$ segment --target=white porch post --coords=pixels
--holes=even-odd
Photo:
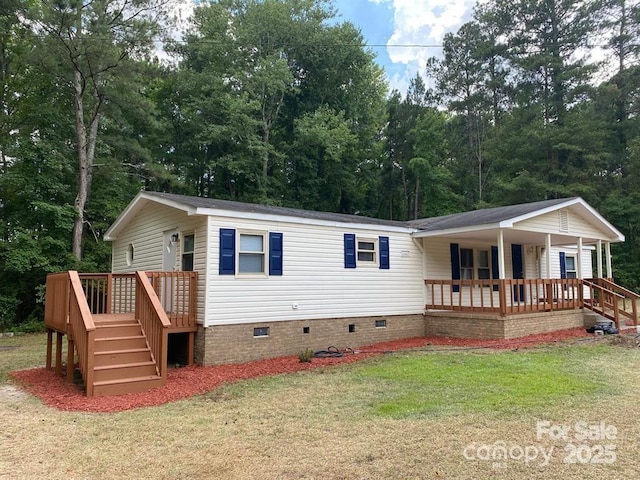
[[[498,255],[498,259],[499,279],[506,279],[505,270],[505,262],[504,243],[504,239],[503,230],[499,228],[497,239]]]
[[[551,278],[551,234],[547,232],[546,236],[545,247],[545,252],[546,272],[546,278]]]
[[[605,241],[606,262],[606,266],[608,278],[613,278],[612,271],[611,254],[610,247],[610,243],[608,240],[606,243]]]
[[[582,237],[578,237],[578,242],[577,246],[578,250],[578,256],[576,268],[577,268],[577,277],[581,279],[583,278],[582,271],[582,263],[583,245],[583,241]]]
[[[602,240],[598,240],[597,243],[597,275],[598,279],[603,277],[603,273],[602,252]]]

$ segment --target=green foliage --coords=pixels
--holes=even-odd
[[[312,349],[308,348],[304,350],[303,350],[298,353],[298,356],[299,362],[304,363],[311,363],[313,358],[314,352]]]

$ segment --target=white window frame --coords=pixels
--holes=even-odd
[[[460,258],[460,276],[461,280],[492,280],[493,278],[491,248],[473,247],[469,247],[459,246]],[[462,250],[468,250],[472,251],[472,265],[470,266],[463,267],[462,260]],[[480,265],[480,252],[487,252],[487,267],[481,267]],[[484,270],[488,271],[488,278],[480,278],[479,271]],[[470,271],[471,271],[472,278],[465,278],[463,271]]]
[[[191,272],[195,270],[195,242],[196,238],[195,234],[192,230],[191,232],[185,232],[181,233],[181,241],[180,264],[180,268],[183,272],[184,262],[184,255],[192,255],[192,268]],[[186,245],[186,237],[193,237],[193,249],[189,251],[185,251]]]
[[[379,248],[378,239],[371,237],[360,237],[356,236],[356,264],[359,266],[364,266],[368,265],[373,266],[378,266]],[[360,258],[360,253],[365,254],[372,254],[372,260],[364,260]],[[369,249],[361,248],[360,245],[362,243],[373,244],[373,250]]]
[[[573,279],[578,278],[577,275],[577,256],[575,255],[565,255],[565,266],[566,278],[569,279]],[[573,259],[573,269],[569,269],[569,259]]]
[[[236,241],[236,276],[247,277],[268,277],[268,272],[267,260],[268,252],[268,232],[264,231],[248,230],[240,230],[238,229],[236,233],[237,236]],[[261,254],[262,256],[262,272],[245,272],[241,271],[241,264],[240,260],[243,255],[254,255]],[[244,251],[240,248],[242,244],[241,240],[242,236],[258,236],[262,237],[262,252],[254,251]]]
[[[478,280],[492,280],[492,266],[491,249],[477,248],[479,249],[474,249],[474,253],[476,262],[475,273]],[[483,267],[480,266],[480,252],[487,252],[487,265]],[[485,278],[480,278],[480,270],[486,270],[489,275]]]

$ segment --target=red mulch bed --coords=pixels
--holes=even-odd
[[[296,355],[237,364],[232,364],[208,367],[192,366],[169,370],[166,385],[146,392],[104,397],[86,397],[80,385],[66,383],[63,377],[56,376],[54,372],[41,368],[12,372],[11,376],[28,391],[47,405],[67,411],[102,412],[114,412],[159,405],[169,402],[187,398],[210,391],[222,384],[261,376],[287,373],[352,362],[387,352],[431,346],[458,348],[481,348],[514,349],[529,348],[540,344],[590,336],[582,327],[567,330],[530,336],[509,340],[484,340],[443,337],[421,337],[380,343],[365,347],[336,358],[314,358],[312,363],[300,363]]]

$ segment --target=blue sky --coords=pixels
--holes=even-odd
[[[470,19],[476,0],[333,0],[340,19],[351,22],[360,28],[368,45],[381,45],[370,48],[377,54],[377,61],[385,69],[390,89],[395,88],[405,93],[410,79],[418,72],[423,74],[426,61],[429,57],[441,55],[441,49],[433,46],[441,45],[444,34],[448,32],[455,32],[464,23]],[[418,47],[409,47],[412,45],[421,45]]]

